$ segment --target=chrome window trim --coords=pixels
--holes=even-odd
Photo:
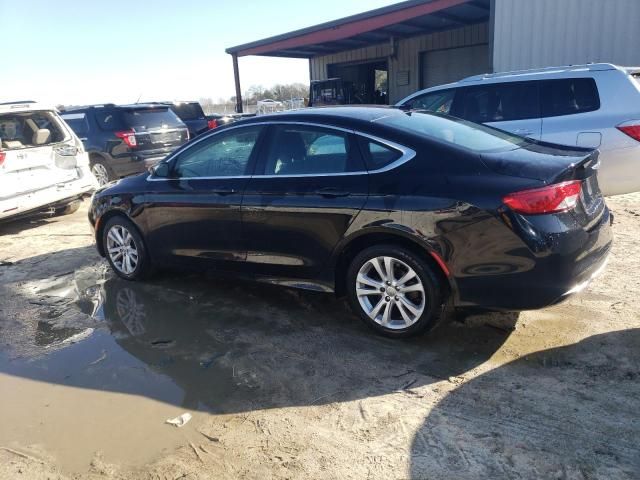
[[[365,170],[350,172],[307,174],[277,175],[252,175],[230,176],[189,177],[171,178],[153,178],[150,173],[147,177],[146,181],[178,181],[201,180],[239,179],[260,178],[298,178],[317,177],[340,176],[348,176],[383,173],[395,169],[414,158],[417,154],[414,150],[403,145],[362,132],[356,130],[310,122],[294,121],[265,121],[245,124],[227,127],[222,130],[207,135],[200,139],[187,144],[174,152],[164,159],[163,162],[168,163],[176,156],[185,150],[201,142],[234,129],[270,125],[295,125],[316,127],[344,132],[369,139],[398,151],[402,154],[400,158],[383,167],[373,170]]]

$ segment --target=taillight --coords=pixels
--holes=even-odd
[[[0,166],[2,166],[6,158],[6,153],[2,151],[0,151]]]
[[[128,131],[123,131],[115,132],[116,137],[117,137],[123,140],[126,145],[132,148],[134,148],[137,146],[137,142],[136,138],[135,133],[132,129]]]
[[[640,142],[640,121],[633,121],[629,122],[626,122],[617,126],[616,128],[627,135],[635,140]]]
[[[575,180],[538,188],[512,193],[503,198],[503,203],[516,212],[528,215],[533,215],[555,213],[570,210],[576,206],[581,192],[582,184],[581,180]]]
[[[215,119],[211,119],[209,120],[208,121],[208,129],[214,129],[218,127],[218,121]]]

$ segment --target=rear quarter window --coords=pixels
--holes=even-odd
[[[183,120],[193,120],[200,119],[204,118],[204,113],[199,103],[178,103],[171,105],[170,109],[175,113]]]
[[[360,148],[362,150],[366,165],[369,171],[382,169],[402,157],[402,152],[381,143],[363,137],[359,137]]]
[[[87,118],[85,113],[75,113],[71,114],[68,114],[60,116],[74,132],[77,136],[84,136],[88,134],[89,128]]]
[[[569,115],[594,111],[600,109],[600,98],[595,80],[591,78],[575,78],[569,79],[546,80],[541,82],[540,93],[542,112],[543,117],[549,117]]]

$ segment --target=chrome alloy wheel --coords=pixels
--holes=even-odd
[[[99,186],[103,186],[109,183],[109,175],[107,170],[105,166],[99,163],[95,163],[91,168],[91,170],[95,177],[98,182]]]
[[[133,273],[138,265],[139,257],[138,250],[133,237],[129,231],[124,226],[115,224],[111,227],[107,234],[107,250],[110,258],[114,266],[122,273],[129,275]]]
[[[359,270],[356,280],[356,292],[359,303],[366,314],[377,323],[386,328],[397,330],[409,327],[419,320],[425,310],[426,298],[424,287],[420,278],[414,270],[404,262],[392,257],[386,256],[382,257],[375,257],[365,262]]]

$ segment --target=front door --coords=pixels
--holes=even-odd
[[[244,261],[245,252],[241,245],[241,206],[243,193],[254,167],[254,154],[262,129],[259,125],[233,128],[196,142],[189,148],[182,151],[171,162],[171,177],[164,179],[150,178],[151,187],[147,195],[145,218],[149,232],[147,238],[152,255],[169,261],[204,266],[209,263]]]
[[[335,247],[365,203],[368,192],[368,176],[356,143],[349,132],[318,126],[295,124],[281,124],[270,127],[268,134],[269,141],[260,157],[257,169],[246,188],[243,203],[243,237],[247,250],[247,263],[251,271],[283,277],[303,277],[316,275],[325,266]]]

